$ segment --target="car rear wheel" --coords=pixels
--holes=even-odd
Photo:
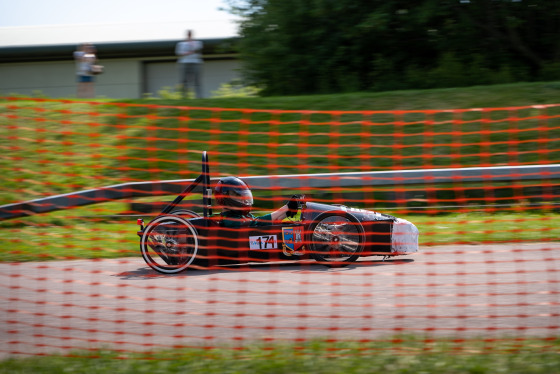
[[[161,273],[170,274],[178,273],[186,269],[194,260],[198,251],[199,244],[197,232],[194,226],[187,220],[177,215],[167,215],[156,218],[147,225],[143,232],[140,245],[142,256],[148,265],[153,269]]]
[[[311,224],[308,231],[308,240],[311,256],[317,261],[324,265],[331,267],[338,267],[345,266],[357,260],[364,248],[365,236],[363,227],[356,217],[346,212],[340,211],[334,212],[325,212],[319,215]]]

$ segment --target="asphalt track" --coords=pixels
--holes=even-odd
[[[381,339],[401,334],[421,334],[462,337],[539,337],[558,336],[560,329],[560,243],[527,243],[523,244],[424,247],[416,254],[382,262],[380,257],[367,258],[345,268],[331,269],[309,262],[233,267],[216,270],[194,270],[171,276],[157,273],[146,266],[141,257],[112,260],[88,260],[0,264],[0,311],[1,315],[0,356],[58,352],[78,348],[108,347],[125,350],[148,350],[181,346],[212,346],[225,343],[239,345],[255,341],[277,341],[323,337],[338,339]]]

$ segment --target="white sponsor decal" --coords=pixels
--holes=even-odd
[[[270,235],[266,236],[253,236],[249,237],[250,246],[250,250],[260,250],[273,249],[278,248],[278,241],[276,235]]]

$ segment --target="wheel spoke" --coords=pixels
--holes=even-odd
[[[340,212],[327,212],[317,218],[317,222],[314,227],[311,238],[312,255],[319,261],[331,262],[336,263],[354,261],[362,250],[363,234],[363,230],[361,224],[353,216]]]

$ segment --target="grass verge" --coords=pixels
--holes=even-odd
[[[560,107],[544,109],[532,105],[556,102],[560,89],[559,82],[543,82],[468,88],[263,98],[185,100],[130,100],[123,102],[97,100],[87,103],[72,101],[0,100],[0,168],[3,180],[0,190],[0,205],[45,196],[132,181],[194,178],[200,173],[200,151],[209,150],[212,175],[256,175],[462,167],[486,165],[522,165],[560,162]],[[504,108],[525,105],[525,109],[448,111],[425,111],[462,108]],[[417,110],[421,112],[401,114],[400,110]],[[340,114],[335,111],[361,111]],[[276,110],[291,110],[295,112],[280,112]]]
[[[0,361],[0,373],[125,373],[225,373],[357,373],[446,373],[481,373],[557,373],[560,366],[560,340],[495,340],[473,341],[458,339],[453,340],[408,338],[393,339],[387,342],[360,343],[313,341],[300,344],[278,344],[249,346],[242,349],[221,348],[203,349],[192,348],[144,353],[128,353],[109,351],[74,352],[68,356],[54,356],[11,359]]]

